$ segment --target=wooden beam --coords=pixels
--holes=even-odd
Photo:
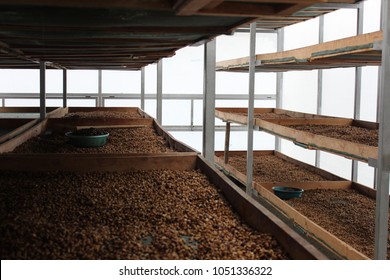
[[[191,170],[195,169],[197,157],[196,153],[179,153],[149,154],[128,154],[124,155],[112,154],[23,154],[12,154],[0,155],[0,170],[23,171],[27,170],[32,172],[55,171],[61,170],[63,171],[86,172],[91,172],[95,171],[102,172],[108,171],[121,172],[135,170],[157,170],[164,166],[164,169],[181,170]]]
[[[109,0],[111,1],[103,0],[55,0],[57,1],[49,0],[0,0],[0,4],[19,5],[25,5],[46,6],[69,7],[96,8],[129,8],[133,9],[156,10],[160,10],[167,11],[171,10],[171,4],[169,0],[133,0],[129,1],[117,0]]]
[[[41,32],[44,28],[45,34],[45,38],[62,38],[63,34],[60,32],[70,32],[74,39],[78,39],[80,37],[89,37],[84,35],[88,33],[93,39],[93,35],[99,38],[109,35],[113,37],[123,34],[198,34],[207,34],[216,35],[225,34],[227,28],[223,26],[148,26],[106,26],[102,27],[90,26],[59,26],[47,25],[43,26],[39,24],[38,25],[30,24],[32,25],[16,24],[0,24],[0,33],[5,30],[8,32],[13,31],[18,31],[25,32],[26,36],[31,31]],[[20,35],[23,39],[23,34]]]
[[[301,63],[305,63],[312,62],[313,64],[317,64],[321,63],[321,59],[332,57],[337,58],[337,56],[341,56],[340,63],[345,59],[345,55],[368,51],[371,52],[373,47],[376,47],[374,43],[382,40],[382,32],[380,31],[360,35],[341,39],[301,48],[280,52],[256,55],[256,60],[259,64],[255,67],[260,68],[266,65],[280,65],[282,69],[292,67]],[[243,57],[241,58],[223,61],[217,63],[217,69],[225,69],[225,70],[243,67],[247,69],[249,62],[249,57]]]
[[[175,11],[177,15],[192,15],[194,14],[204,7],[210,4],[214,0],[177,0],[173,6],[173,8]]]
[[[201,9],[195,14],[199,15],[228,16],[233,16],[252,17],[254,18],[269,15],[275,15],[279,8],[275,9],[275,6],[271,4],[244,3],[228,2],[223,2],[223,3],[214,8],[210,9]]]

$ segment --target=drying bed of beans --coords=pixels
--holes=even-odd
[[[367,256],[373,259],[374,255],[375,219],[375,200],[365,196],[353,189],[346,190],[307,190],[303,193],[301,198],[288,200],[288,203],[308,218]],[[387,258],[390,259],[390,238],[389,236],[387,248],[388,254]]]
[[[253,162],[253,177],[256,182],[285,182],[308,181],[325,181],[329,180],[320,175],[315,173],[300,166],[282,159],[274,155],[254,155]],[[229,164],[242,173],[246,175],[246,155],[229,155]]]
[[[156,131],[151,127],[138,127],[136,128],[107,128],[103,129],[110,134],[105,145],[100,147],[88,148],[82,148],[74,146],[70,144],[65,134],[57,134],[57,133],[41,135],[33,138],[15,148],[14,153],[117,153],[121,154],[128,153],[160,153],[171,152],[173,151],[163,137],[158,135]]]
[[[217,189],[208,181],[207,177],[198,171],[183,171],[162,170],[158,171],[141,171],[121,173],[4,173],[0,178],[0,217],[1,259],[285,259],[289,257],[271,235],[253,230],[244,223],[231,208]]]
[[[277,119],[296,118],[309,118],[311,119],[316,118],[320,118],[323,116],[314,116],[316,115],[310,116],[307,115],[303,116],[291,116],[287,114],[270,112],[266,112],[268,113],[254,113],[254,118],[263,119]],[[238,115],[242,115],[246,116],[249,114],[245,113],[243,113],[231,112]]]
[[[324,125],[295,125],[293,126],[288,126],[295,129],[304,131],[325,136],[344,140],[376,147],[378,146],[378,129],[369,129],[361,127],[353,126]]]
[[[64,116],[64,118],[81,119],[95,118],[104,119],[119,119],[127,119],[142,118],[142,115],[137,111],[119,112],[121,111],[94,111],[92,112],[75,112],[69,113]]]

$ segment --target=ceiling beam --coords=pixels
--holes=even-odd
[[[171,6],[171,2],[168,0],[126,0],[128,1],[120,0],[56,0],[0,0],[0,4],[15,5],[45,6],[69,7],[92,8],[129,8],[134,9],[157,10],[168,11],[172,10]]]
[[[200,15],[219,16],[228,16],[251,17],[256,17],[274,15],[278,12],[282,4],[278,4],[274,5],[275,4],[260,3],[262,4],[256,3],[247,3],[227,2],[223,2],[223,3],[214,8],[210,9],[203,9],[199,10],[196,14]]]
[[[107,33],[113,36],[120,34],[195,34],[206,34],[217,35],[226,33],[226,27],[212,26],[132,26],[124,27],[106,26],[102,28],[91,26],[79,26],[49,26],[13,24],[0,24],[0,36],[3,30],[7,31],[7,34],[10,31],[31,31],[44,32],[40,38],[41,39],[50,38],[50,32],[54,32],[54,34],[58,34],[60,32],[72,32],[75,36],[77,38],[76,32],[96,34],[97,36]]]
[[[177,0],[173,6],[173,8],[177,15],[192,15],[211,3],[214,0]]]

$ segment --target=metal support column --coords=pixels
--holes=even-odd
[[[203,123],[202,146],[202,155],[210,162],[214,162],[215,138],[215,100],[216,96],[215,92],[216,84],[216,73],[215,69],[216,65],[216,41],[214,38],[212,41],[205,43],[204,48],[204,79],[203,102]]]
[[[67,106],[67,70],[65,69],[63,69],[63,108],[66,108]]]
[[[40,118],[43,119],[46,117],[46,62],[44,61],[40,61]]]
[[[360,119],[361,97],[361,90],[362,92],[361,85],[362,71],[362,67],[356,67],[355,70],[355,87],[354,108],[354,119]],[[357,11],[357,35],[359,35],[363,33],[363,22],[364,6],[364,2],[363,2],[359,4]],[[358,178],[358,161],[354,160],[352,162],[352,170],[351,177],[352,181],[357,182]]]
[[[98,70],[98,94],[97,103],[97,107],[103,107],[102,90],[102,70]]]
[[[158,123],[160,123],[162,125],[162,88],[163,68],[163,64],[162,59],[158,62],[157,67],[157,101],[156,116]]]
[[[377,168],[378,166],[377,179],[376,209],[375,234],[375,259],[387,259],[388,226],[389,192],[389,178],[390,156],[390,109],[390,78],[390,49],[390,6],[388,0],[382,0],[382,26],[383,30],[382,61],[379,98],[380,102],[379,119],[379,142]]]
[[[283,72],[277,72],[276,83],[276,108],[282,108],[283,104]],[[284,29],[282,28],[278,30],[277,35],[277,51],[280,52],[284,50]],[[280,138],[276,136],[275,139],[275,150],[280,151],[281,151],[281,140]]]
[[[247,127],[248,133],[247,156],[247,172],[246,193],[252,197],[253,189],[252,185],[253,181],[253,137],[254,115],[254,102],[255,80],[255,62],[256,56],[255,52],[256,48],[256,22],[250,24],[250,46],[249,77],[249,87],[248,110],[248,116]]]
[[[145,67],[142,67],[141,70],[141,109],[144,110],[145,110]]]
[[[228,164],[229,160],[229,155],[230,137],[230,130],[231,132],[230,126],[231,124],[228,120],[226,123],[225,137],[225,141],[224,158],[224,163],[227,164]]]
[[[323,70],[319,68],[318,72],[317,89],[317,108],[316,113],[318,114],[322,114],[322,110],[323,90]],[[324,16],[320,16],[319,19],[319,43],[323,43],[324,41]],[[316,150],[315,155],[315,165],[316,167],[320,167],[321,152],[318,150]]]

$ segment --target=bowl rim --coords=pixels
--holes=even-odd
[[[109,135],[109,133],[107,133],[99,135],[75,135],[74,136],[73,131],[70,131],[65,133],[66,136],[72,138],[101,138],[108,137]]]
[[[286,193],[300,193],[304,192],[304,189],[296,187],[282,186],[273,186],[272,189],[274,191]],[[288,189],[290,190],[287,190]]]

